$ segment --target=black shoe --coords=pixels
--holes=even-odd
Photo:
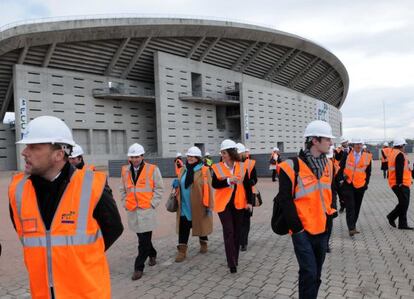
[[[138,271],[134,271],[133,276],[132,274],[131,280],[135,281],[136,280],[140,279],[142,277],[143,273],[143,271],[142,271],[136,270]]]
[[[247,245],[241,245],[240,247],[240,251],[247,251]]]
[[[230,267],[230,273],[237,273],[237,267]]]
[[[156,257],[149,257],[149,260],[148,265],[151,266],[152,266],[156,265],[157,261],[156,263]]]
[[[405,226],[398,226],[398,229],[405,230],[414,230],[414,228],[413,227]]]
[[[326,250],[326,253],[330,253],[331,251],[330,246],[328,246]]]
[[[387,215],[387,218],[389,223],[392,227],[396,228],[395,220],[391,219],[389,215]]]

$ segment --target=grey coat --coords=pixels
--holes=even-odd
[[[134,211],[127,211],[128,221],[128,226],[130,230],[136,233],[142,233],[152,231],[156,228],[157,224],[156,213],[156,209],[162,200],[163,188],[164,190],[162,177],[160,171],[158,167],[156,167],[153,174],[154,186],[154,190],[153,188],[154,195],[151,203],[152,207],[148,209],[143,209],[139,208]],[[125,206],[126,191],[121,177],[121,184],[120,188],[121,198],[123,205]]]

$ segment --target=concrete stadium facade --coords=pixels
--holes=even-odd
[[[304,129],[309,120],[324,119],[332,125],[335,135],[342,136],[342,118],[340,108],[346,98],[349,82],[347,72],[341,61],[323,47],[300,37],[271,29],[238,23],[192,19],[142,18],[108,18],[104,19],[71,20],[20,25],[0,31],[0,118],[8,111],[14,111],[16,116],[15,128],[0,125],[0,169],[21,169],[20,147],[13,144],[19,139],[29,120],[41,115],[54,115],[61,118],[72,128],[75,139],[85,149],[87,162],[105,166],[108,160],[124,159],[128,146],[136,141],[144,146],[149,156],[167,158],[194,145],[217,155],[220,142],[227,137],[245,143],[254,155],[268,153],[274,145],[286,152],[294,152],[302,146]]]

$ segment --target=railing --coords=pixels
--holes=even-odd
[[[153,97],[155,96],[155,92],[154,90],[142,89],[126,88],[118,87],[112,87],[110,88],[100,88],[94,89],[92,90],[93,96],[100,96],[117,95],[132,96]]]
[[[220,101],[228,101],[239,102],[239,97],[235,96],[228,95],[220,93],[209,92],[199,91],[194,91],[190,94],[189,94],[185,92],[180,93],[179,96],[182,97],[187,97],[202,98],[215,100]]]

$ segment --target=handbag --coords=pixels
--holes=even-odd
[[[169,196],[168,200],[166,202],[165,206],[167,210],[167,211],[172,212],[177,212],[178,208],[178,202],[176,194],[173,190],[175,189],[173,189]]]
[[[279,201],[278,196],[276,196],[273,201],[274,201],[273,206],[273,210],[271,222],[271,227],[274,233],[278,234],[279,235],[286,235],[289,231],[287,224],[280,205]]]

